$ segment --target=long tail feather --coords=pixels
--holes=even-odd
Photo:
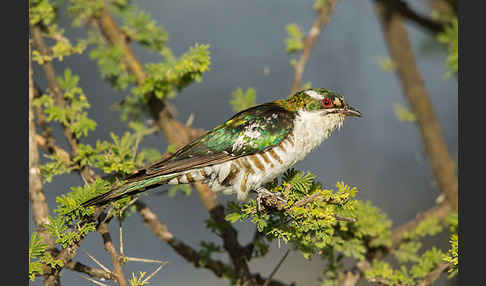
[[[161,185],[166,183],[175,176],[161,176],[159,177],[155,177],[134,182],[130,182],[120,186],[112,188],[111,190],[105,193],[101,194],[82,203],[81,206],[85,207],[94,206],[100,206],[108,203],[114,201],[124,198],[124,197],[134,195],[143,192]]]

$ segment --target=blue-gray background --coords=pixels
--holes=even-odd
[[[382,71],[377,59],[388,55],[372,1],[339,1],[329,24],[323,30],[312,52],[302,82],[311,82],[313,87],[322,87],[334,89],[342,93],[350,104],[358,108],[364,116],[360,119],[349,118],[342,128],[296,167],[314,172],[324,184],[331,187],[339,180],[354,186],[359,186],[358,199],[371,201],[389,215],[395,226],[413,218],[417,212],[431,208],[438,194],[424,153],[418,128],[413,124],[399,122],[394,112],[394,104],[399,103],[406,105],[399,82],[394,73]],[[315,17],[311,1],[251,0],[243,1],[229,0],[167,1],[146,0],[136,2],[169,32],[169,45],[178,56],[195,43],[210,44],[211,58],[211,70],[203,74],[203,82],[194,84],[182,91],[173,102],[178,110],[178,118],[184,122],[192,112],[195,116],[195,127],[209,129],[221,123],[233,114],[229,103],[231,92],[238,87],[256,89],[258,104],[287,96],[293,75],[285,49],[284,40],[286,36],[285,25],[294,21],[308,31]],[[457,107],[458,87],[456,78],[444,79],[446,51],[432,40],[431,36],[413,25],[407,25],[417,61],[439,118],[450,153],[457,163]],[[124,242],[126,255],[168,261],[168,265],[151,280],[153,285],[228,285],[227,280],[218,279],[210,271],[194,268],[146,229],[138,215],[132,215],[124,222]],[[109,130],[121,135],[127,129],[111,106],[122,99],[125,93],[117,93],[101,78],[96,65],[86,54],[69,57],[55,66],[59,75],[67,66],[80,76],[80,83],[92,106],[88,114],[100,124],[86,141],[93,144],[97,140],[109,139]],[[208,216],[195,193],[188,197],[181,195],[171,198],[152,194],[144,199],[174,235],[196,248],[202,240],[220,242],[219,238],[209,232],[203,225]],[[316,285],[325,263],[317,258],[307,261],[298,253],[292,252],[276,275],[277,279],[302,285]],[[70,186],[82,184],[78,175],[62,175],[44,187],[50,209],[55,206],[55,197],[67,191]],[[287,248],[274,243],[269,254],[264,258],[251,260],[250,269],[267,277]],[[83,241],[81,246],[111,268],[111,259],[103,249],[101,237],[94,232]],[[93,285],[75,273],[65,269],[62,273],[62,282],[66,285]],[[130,262],[123,268],[127,278],[133,272],[144,271],[151,272],[155,265]],[[166,150],[167,144],[160,133],[144,141],[143,146]],[[237,223],[240,240],[246,244],[253,236],[253,225]],[[161,57],[134,46],[137,56],[143,63],[160,61]],[[67,17],[63,14],[60,20],[71,39],[84,35],[83,30],[71,28]],[[35,79],[45,89],[46,83],[41,69],[35,65]],[[75,260],[97,267],[83,252],[79,252]],[[429,12],[423,3],[408,1],[413,8],[425,13]],[[447,248],[447,235],[428,240]],[[117,246],[119,240],[117,224],[111,223],[112,235]],[[436,285],[452,285],[456,282],[441,278]],[[33,231],[33,223],[30,217],[29,233]],[[37,279],[32,285],[40,285],[41,279]],[[265,67],[271,72],[267,75],[263,74]]]

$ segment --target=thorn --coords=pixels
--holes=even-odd
[[[141,139],[142,136],[138,135],[140,136],[137,136],[132,156],[132,161],[135,162],[136,157],[138,150],[138,149]]]
[[[108,286],[108,285],[98,281],[88,276],[82,275],[78,273],[77,274],[83,278],[92,282],[98,285],[103,286]]]
[[[119,219],[119,227],[120,243],[120,254],[123,258],[125,256],[124,254],[123,237],[122,221],[119,217],[118,221]],[[121,212],[120,210],[119,216],[121,216]]]
[[[141,258],[131,257],[126,257],[125,255],[124,259],[127,261],[143,262],[146,263],[157,263],[161,264],[168,263],[167,261],[156,260],[150,259]]]
[[[191,113],[188,118],[185,124],[187,126],[185,127],[189,127],[193,124],[195,116],[194,113]]]
[[[164,267],[168,262],[163,262],[153,273],[148,276],[146,276],[148,277],[141,282],[145,283],[148,282],[149,278],[150,279]]]
[[[441,204],[446,198],[445,194],[440,194],[436,199],[436,204]]]
[[[83,252],[99,266],[105,271],[112,274],[112,272],[106,267],[96,259],[89,253],[85,250],[81,248],[80,248]]]

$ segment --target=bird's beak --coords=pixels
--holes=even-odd
[[[356,109],[352,107],[348,106],[346,106],[343,110],[342,112],[347,116],[349,116],[362,117],[361,113]]]

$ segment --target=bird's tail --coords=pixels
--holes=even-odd
[[[96,206],[100,206],[108,203],[114,201],[121,199],[125,197],[137,194],[156,187],[166,183],[175,176],[159,176],[151,178],[133,182],[128,182],[120,186],[115,186],[109,191],[105,193],[99,195],[86,201],[81,204],[82,207]]]

